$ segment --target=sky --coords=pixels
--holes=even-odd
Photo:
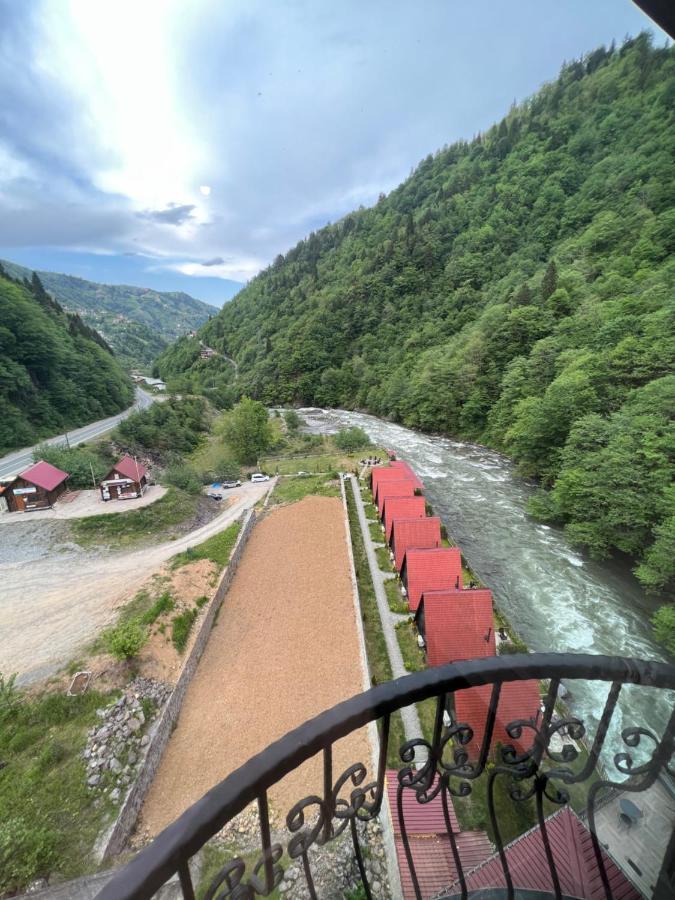
[[[662,44],[667,36],[628,0],[339,0],[0,0],[0,256],[37,269],[60,271],[97,281],[184,291],[219,306],[254,275],[312,231],[391,190],[431,151],[484,130],[556,74],[564,61],[648,27]]]

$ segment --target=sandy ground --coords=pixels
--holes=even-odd
[[[300,723],[362,690],[362,674],[341,502],[337,498],[308,497],[297,503],[274,510],[255,528],[196,673],[186,695],[180,717],[142,811],[141,831],[154,835],[235,768]],[[313,792],[322,793],[321,758],[314,758],[273,788],[269,796],[274,810],[284,815],[296,801]],[[334,747],[334,779],[353,762],[360,761],[370,767],[371,757],[365,729],[349,736]]]
[[[41,559],[2,564],[0,571],[0,671],[18,673],[20,684],[29,683],[52,673],[73,657],[105,627],[113,621],[115,609],[128,594],[139,589],[143,582],[170,557],[224,529],[261,498],[274,482],[258,484],[247,483],[232,493],[230,506],[209,523],[176,540],[129,552],[59,553]]]
[[[100,491],[88,490],[73,491],[76,495],[72,500],[62,497],[52,509],[38,510],[25,513],[10,513],[5,510],[0,510],[0,525],[13,526],[25,521],[27,517],[33,520],[45,519],[58,520],[88,517],[93,515],[104,514],[121,513],[152,504],[166,494],[167,488],[159,485],[151,485],[146,488],[143,497],[120,501],[110,501],[106,502],[101,499]]]

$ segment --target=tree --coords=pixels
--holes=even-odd
[[[289,433],[292,434],[296,433],[299,429],[302,423],[302,419],[294,409],[289,409],[284,412],[284,420]]]
[[[555,262],[551,260],[547,267],[543,277],[541,289],[542,299],[545,301],[556,291],[558,280]]]
[[[228,415],[223,426],[223,436],[238,462],[248,465],[255,464],[260,454],[264,452],[270,447],[273,438],[267,410],[261,402],[245,397],[236,405]]]
[[[675,604],[668,604],[660,607],[654,615],[652,621],[655,636],[658,642],[665,646],[669,653],[675,656]]]
[[[363,429],[356,427],[346,429],[342,429],[334,435],[334,442],[339,449],[349,453],[354,452],[371,445],[370,439]]]

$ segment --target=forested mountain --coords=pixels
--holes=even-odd
[[[82,319],[103,335],[122,364],[128,367],[148,365],[169,343],[206,322],[215,311],[213,307],[182,292],[160,292],[144,288],[122,285],[106,285],[59,273],[38,271],[38,275],[44,286],[66,310],[78,313]],[[1,264],[10,275],[21,280],[31,278],[32,271],[9,261],[2,260]]]
[[[565,523],[571,538],[601,556],[618,549],[644,561],[638,572],[646,584],[661,586],[672,576],[675,554],[675,495],[672,490],[675,410],[674,192],[675,53],[672,48],[654,49],[644,33],[617,49],[599,48],[582,59],[564,65],[558,79],[518,106],[486,133],[428,156],[405,182],[370,209],[362,209],[313,234],[259,275],[199,333],[204,342],[233,356],[240,368],[236,382],[231,367],[196,360],[191,342],[179,341],[160,356],[156,368],[177,387],[199,387],[223,404],[242,393],[273,403],[296,403],[364,409],[409,425],[483,442],[513,456],[524,474],[537,477],[548,490],[537,502],[539,516]]]
[[[129,406],[133,400],[133,386],[102,338],[76,314],[68,314],[47,293],[36,275],[29,283],[17,282],[0,272],[0,454],[35,442],[40,438],[112,415]]]

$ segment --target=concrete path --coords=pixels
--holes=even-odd
[[[133,405],[126,410],[116,415],[67,432],[69,444],[74,447],[79,443],[88,441],[109,431],[132,413],[150,406],[157,398],[136,387],[136,399]],[[0,458],[0,478],[7,478],[15,475],[24,470],[33,463],[33,447],[27,447],[9,454]],[[61,432],[57,436],[38,442],[52,445],[66,444],[66,432]]]
[[[354,476],[350,475],[350,479],[374,589],[384,636],[393,676],[395,679],[409,674],[405,668],[394,625],[402,618],[390,612],[384,585],[391,575],[380,570],[375,553],[375,545],[372,540],[359,486]],[[420,720],[415,705],[400,709],[406,740],[411,740],[423,736]],[[416,761],[418,765],[426,762],[426,755],[420,747],[416,749]]]

